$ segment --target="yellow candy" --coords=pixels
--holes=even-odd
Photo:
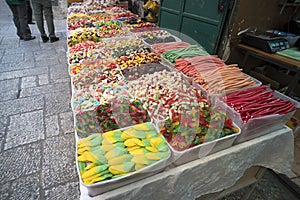
[[[134,146],[130,147],[127,147],[127,149],[131,154],[131,152],[136,150],[141,149],[141,146]]]
[[[138,170],[143,168],[147,166],[147,165],[140,164],[136,164],[135,166],[135,170]]]
[[[160,143],[164,142],[163,138],[159,137],[154,137],[156,138],[151,138],[150,140],[151,146],[152,146],[156,148],[160,145],[158,144],[162,144]]]
[[[145,147],[148,151],[153,152],[158,152],[158,149],[154,147],[150,146],[147,146]]]
[[[124,143],[124,145],[128,147],[132,147],[137,145],[140,146],[144,146],[144,145],[141,140],[140,140],[137,138],[129,138],[131,139],[127,139]]]
[[[123,163],[124,162],[129,162],[132,158],[133,156],[129,154],[125,154],[120,156],[119,156],[112,159],[108,160],[108,164],[111,165],[118,165]]]
[[[144,148],[140,148],[138,149],[132,150],[131,149],[130,154],[135,155],[142,155],[148,152],[150,152]]]

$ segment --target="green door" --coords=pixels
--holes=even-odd
[[[161,0],[161,3],[159,17],[159,27],[166,28],[178,31],[190,37],[194,40],[201,44],[210,54],[215,54],[217,50],[224,23],[228,9],[230,0]]]

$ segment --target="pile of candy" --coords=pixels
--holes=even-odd
[[[161,59],[159,55],[153,52],[146,52],[144,53],[138,53],[134,55],[128,56],[121,56],[120,58],[116,59],[116,62],[118,66],[120,69],[124,69],[130,67],[135,67],[139,66],[143,64],[152,63],[157,63],[161,61]]]
[[[98,70],[113,69],[117,68],[116,63],[114,60],[102,60],[98,59],[93,61],[87,60],[81,63],[73,64],[75,65],[70,65],[70,75],[74,76],[74,75],[85,72],[93,70]]]
[[[260,87],[247,89],[229,94],[225,97],[223,99],[227,104],[240,114],[242,120],[245,124],[251,119],[276,114],[282,114],[280,115],[286,114],[295,110],[297,110],[297,108],[291,101],[278,98],[274,96],[274,91],[270,91],[267,86],[262,86]]]
[[[164,70],[163,71],[152,73],[154,74],[145,74],[139,78],[135,80],[131,81],[128,82],[127,85],[129,93],[133,94],[136,98],[145,98],[151,94],[160,93],[167,89],[172,88],[170,89],[177,88],[187,88],[188,84],[180,74],[175,72],[171,72]]]
[[[182,151],[200,144],[224,137],[233,134],[238,133],[239,129],[233,125],[232,121],[228,117],[225,112],[218,107],[210,107],[204,99],[204,101],[200,100],[198,103],[198,107],[196,106],[192,109],[182,109],[181,112],[174,114],[172,118],[167,119],[164,123],[160,133],[164,135],[167,140],[174,149],[178,151]]]
[[[209,55],[206,51],[206,50],[201,47],[197,45],[191,45],[185,48],[172,50],[165,52],[162,54],[164,58],[168,60],[169,62],[174,63],[175,63],[175,60],[181,58],[185,58],[199,56],[205,56]]]
[[[178,38],[166,31],[162,30],[156,25],[142,20],[132,13],[119,7],[105,7],[114,4],[113,1],[90,0],[69,7],[68,26],[68,52],[69,72],[72,79],[72,108],[74,112],[76,134],[79,139],[77,151],[78,155],[77,159],[82,181],[86,184],[91,184],[125,175],[148,166],[152,165],[161,160],[165,160],[171,155],[167,143],[176,150],[181,151],[209,141],[215,140],[238,132],[239,130],[222,109],[211,104],[211,98],[207,99],[203,95],[226,93],[227,104],[238,112],[245,124],[252,118],[274,114],[285,114],[296,109],[291,102],[276,98],[265,87],[240,91],[242,88],[257,87],[258,83],[252,78],[242,73],[237,64],[227,65],[217,56],[209,55],[203,47],[183,42]]]
[[[151,122],[149,116],[146,110],[144,110],[142,106],[142,102],[136,99],[135,100],[122,97],[115,97],[108,103],[100,105],[94,110],[81,111],[75,114],[76,124],[76,129],[77,133],[80,138],[86,137],[93,133],[100,133],[130,126],[147,122]]]
[[[162,43],[154,44],[151,46],[154,51],[160,53],[160,54],[165,52],[168,51],[178,49],[182,49],[187,47],[191,45],[185,42],[174,42],[172,43]]]
[[[166,158],[170,156],[170,151],[164,138],[156,132],[155,127],[151,124],[141,124],[122,130],[109,131],[103,134],[94,134],[84,139],[80,140],[77,144],[78,148],[77,149],[78,157],[77,157],[80,173],[82,179],[85,184],[90,184],[109,179],[111,179],[126,175],[130,175],[130,173],[148,166]]]
[[[138,67],[134,67],[126,68],[122,70],[122,73],[126,80],[131,81],[138,79],[142,76],[146,74],[152,74],[156,72],[159,72],[164,70],[168,71],[172,71],[167,67],[159,63],[147,63],[149,64],[145,64]]]
[[[198,72],[194,77],[194,82],[199,84],[206,90],[211,94],[228,93],[228,92],[238,90],[247,87],[252,87],[257,85],[257,84],[253,79],[248,76],[247,76],[241,72],[241,69],[237,68],[236,65],[229,65],[222,67],[218,68],[214,68],[211,70],[203,72]]]
[[[111,69],[107,70],[103,70],[100,74],[98,70],[87,71],[89,72],[79,74],[73,77],[72,82],[73,87],[77,90],[81,90],[86,88],[90,88],[90,86],[95,86],[95,88],[106,87],[110,87],[115,88],[121,85],[124,85],[120,83],[124,80],[124,79],[119,70],[114,69]]]

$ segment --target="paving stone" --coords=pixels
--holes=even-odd
[[[24,88],[28,88],[35,87],[37,85],[36,81],[37,77],[35,76],[29,76],[27,77],[23,77],[21,80],[21,86],[22,90]]]
[[[3,117],[1,117],[0,120],[0,133],[4,133],[7,125],[7,118]]]
[[[34,55],[32,51],[28,51],[24,53],[24,57],[25,61],[30,61],[34,62]]]
[[[287,188],[283,186],[271,172],[267,171],[266,171],[263,176],[256,185],[255,187],[255,191],[261,196],[263,196],[262,200],[271,200],[275,199],[282,200],[297,200],[297,199]],[[258,199],[258,198],[254,196],[252,199]],[[254,194],[250,195],[253,196],[253,195]]]
[[[63,136],[47,138],[44,142],[44,155],[43,160],[41,177],[43,188],[49,188],[54,186],[72,181],[79,177],[77,175],[75,160],[75,140],[73,134],[69,134]]]
[[[39,68],[35,68],[25,69],[13,71],[9,71],[0,73],[0,80],[10,79],[22,77],[31,76],[42,74],[48,73],[48,67],[41,67]]]
[[[79,186],[78,183],[74,183],[68,183],[64,185],[62,185],[56,186],[48,190],[45,190],[45,199],[48,200],[68,200],[72,199],[75,200],[80,198]]]
[[[9,123],[5,144],[5,149],[9,149],[21,145],[33,142],[35,142],[41,139],[44,139],[44,128],[43,115],[43,111],[39,110],[41,111],[38,111],[27,113],[22,114],[14,115],[10,117],[10,125]]]
[[[54,116],[50,116],[45,118],[46,133],[46,137],[49,137],[59,135],[59,127],[58,118],[55,114]]]
[[[38,79],[39,85],[44,85],[49,84],[49,79],[48,74],[41,74],[43,75],[38,75]]]
[[[0,101],[5,101],[11,99],[16,99],[18,94],[19,80],[20,79],[8,79],[10,80],[6,80],[0,81]]]
[[[73,112],[65,112],[67,113],[62,113],[58,116],[60,116],[60,122],[61,130],[64,134],[74,132],[74,125]]]
[[[39,43],[38,39],[33,39],[35,40],[25,41],[20,41],[20,47],[22,48],[26,48],[30,49],[34,47],[39,47]]]
[[[42,50],[44,49],[37,51],[36,51],[33,53],[36,61],[38,62],[41,61],[52,59],[54,56],[54,59],[57,55],[57,52],[56,54],[54,47],[52,51],[52,49]]]
[[[1,64],[2,66],[0,69],[0,73],[3,72],[7,72],[11,71],[20,70],[26,69],[33,68],[35,65],[33,61],[24,61],[26,62],[18,63],[9,63]]]
[[[2,63],[12,63],[17,62],[24,61],[24,53],[16,53],[12,54],[4,54],[2,58]]]
[[[39,179],[37,175],[31,175],[24,178],[20,178],[16,180],[12,183],[12,191],[11,195],[9,199],[12,200],[35,200],[40,198],[40,194]]]
[[[71,110],[70,103],[71,96],[69,92],[67,91],[63,91],[65,92],[58,92],[50,94],[46,94],[46,102],[45,111],[46,116],[49,116],[57,114],[66,112]]]
[[[0,154],[2,150],[2,146],[4,145],[5,137],[5,131],[7,124],[7,118],[2,117],[1,119],[0,117]]]
[[[40,67],[51,66],[58,66],[59,68],[60,64],[59,61],[56,57],[56,56],[49,58],[45,60],[41,60],[36,62],[36,67]]]
[[[20,92],[20,97],[36,96],[37,95],[47,94],[54,93],[58,91],[64,91],[69,90],[68,88],[70,87],[69,83],[65,83],[67,82],[63,83],[51,84],[39,86],[30,88],[26,88],[22,89],[21,94]]]
[[[10,183],[5,183],[7,184],[2,184],[0,188],[0,198],[1,200],[5,200],[8,199],[9,195]]]
[[[10,45],[14,46],[15,45],[19,46],[19,40],[18,36],[8,37],[10,36],[5,36],[3,40],[1,41],[1,45]]]
[[[70,88],[70,84],[71,86],[70,82],[70,78],[69,77],[67,78],[59,79],[55,79],[51,80],[51,83],[63,83],[67,82],[69,86],[68,88]]]
[[[41,151],[41,144],[37,143],[33,143],[31,144],[30,144],[19,147],[5,151],[1,153],[0,154],[0,164],[1,162],[0,169],[1,173],[0,174],[0,185],[3,185],[2,184],[20,177],[20,176],[32,174],[37,172],[41,170],[41,164],[40,166],[42,154]]]
[[[0,102],[0,117],[3,116],[13,115],[15,114],[37,110],[42,109],[44,106],[44,98],[41,96],[33,96],[35,97],[30,97],[22,98],[14,100],[10,100],[5,102]]]
[[[58,79],[62,79],[69,78],[69,74],[67,69],[67,65],[65,64],[58,64],[60,65],[55,65],[49,66],[50,75],[50,79],[54,80]]]

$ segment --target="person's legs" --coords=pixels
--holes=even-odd
[[[27,23],[27,18],[26,7],[25,3],[23,4],[21,4],[17,6],[18,16],[20,27],[20,34],[23,36],[24,40],[30,40],[36,38],[31,36],[31,31]]]
[[[47,37],[47,36],[45,32],[44,25],[43,12],[43,8],[42,4],[38,1],[32,1],[32,6],[34,11],[35,19],[36,20],[37,26],[42,37],[44,36]]]
[[[19,39],[23,39],[23,36],[20,31],[20,24],[19,19],[17,6],[15,5],[8,4],[8,5],[11,10],[13,14],[13,20],[14,24],[17,29],[17,35],[21,38]]]
[[[55,37],[55,30],[54,26],[53,17],[52,5],[50,0],[43,0],[44,13],[47,24],[48,29],[49,33],[49,37]]]
[[[30,0],[26,0],[26,2],[25,0],[26,4],[27,18],[27,23],[30,24],[34,24],[32,21],[32,10]]]

